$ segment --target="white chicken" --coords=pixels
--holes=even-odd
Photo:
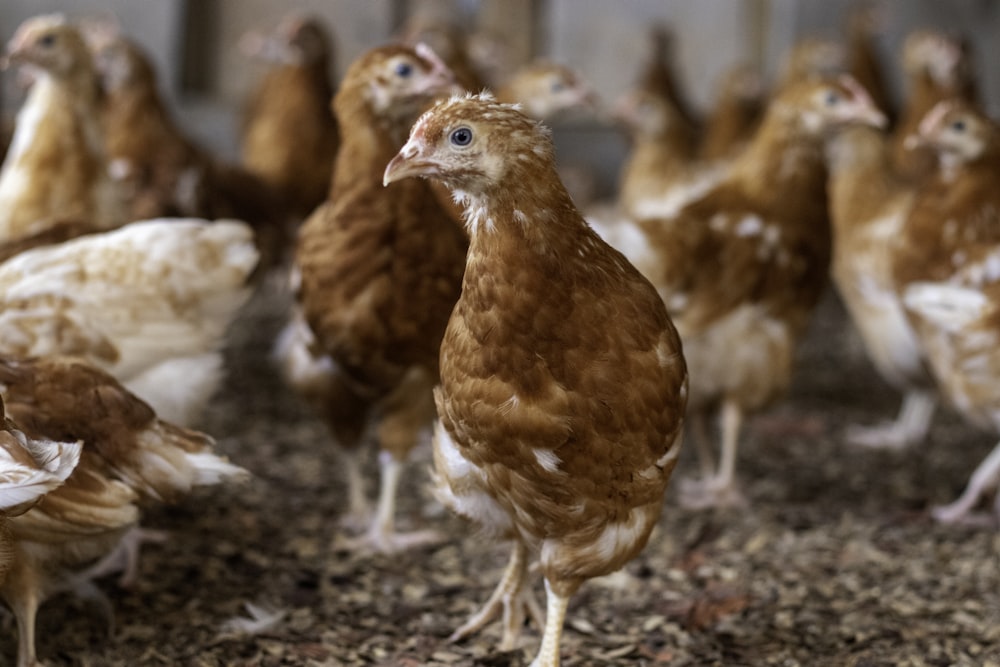
[[[245,282],[258,261],[252,230],[243,222],[188,219],[163,219],[133,223],[114,231],[80,237],[58,245],[41,247],[18,254],[0,265],[0,353],[19,356],[72,355],[83,359],[114,375],[125,386],[151,404],[161,418],[184,426],[193,424],[221,381],[223,367],[222,346],[228,326],[250,294]]]

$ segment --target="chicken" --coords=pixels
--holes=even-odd
[[[902,62],[906,81],[907,95],[892,137],[892,158],[896,169],[907,178],[917,182],[933,173],[935,158],[933,151],[919,146],[907,145],[907,139],[915,133],[921,120],[934,105],[943,100],[959,95],[971,101],[975,99],[971,84],[971,65],[960,41],[935,31],[921,30],[910,33],[903,45]]]
[[[563,112],[580,109],[595,108],[596,97],[592,89],[580,75],[569,67],[544,60],[540,60],[521,68],[503,85],[497,89],[496,96],[499,101],[507,103],[520,103],[527,115],[540,120],[548,120]]]
[[[618,201],[625,214],[640,217],[651,207],[680,193],[690,192],[690,188],[707,187],[712,177],[701,178],[693,165],[694,147],[687,125],[675,107],[664,97],[644,88],[639,88],[626,94],[615,107],[615,116],[630,133],[631,149],[622,167],[620,179]]]
[[[298,218],[304,218],[323,202],[330,185],[334,158],[339,142],[339,129],[330,107],[334,89],[331,71],[331,40],[325,26],[316,18],[295,14],[285,18],[268,34],[250,33],[241,40],[241,47],[247,55],[268,64],[270,68],[260,82],[246,108],[242,133],[241,162],[246,169],[259,177],[281,196],[287,209]]]
[[[717,98],[712,110],[705,120],[703,135],[698,147],[698,158],[708,162],[731,158],[743,148],[752,136],[761,117],[763,87],[759,76],[755,70],[746,65],[738,65],[729,70],[720,82]]]
[[[249,294],[246,282],[257,261],[251,230],[240,222],[172,219],[134,223],[113,231],[81,237],[62,244],[25,251],[0,264],[0,354],[27,356],[67,354],[83,358],[107,371],[154,406],[160,416],[185,425],[195,423],[221,381],[223,367],[222,348],[225,332]]]
[[[282,262],[291,241],[292,229],[276,195],[264,181],[238,166],[220,161],[185,135],[175,122],[159,92],[154,65],[140,45],[121,35],[105,35],[93,44],[106,92],[104,117],[108,130],[108,146],[112,172],[122,185],[129,204],[129,220],[176,216],[214,219],[231,218],[242,220],[252,227],[259,255],[258,274]]]
[[[825,285],[830,251],[830,235],[825,196],[826,176],[823,153],[826,126],[853,123],[884,124],[884,120],[862,88],[848,76],[838,78],[804,79],[783,88],[769,105],[761,125],[748,147],[735,159],[720,182],[669,218],[638,219],[634,224],[620,225],[605,233],[655,285],[680,331],[692,379],[689,414],[702,462],[703,479],[682,484],[682,502],[690,508],[742,503],[734,478],[739,431],[744,415],[760,410],[783,394],[791,378],[793,350]],[[706,444],[704,420],[717,404],[720,408],[721,458],[716,471]]]
[[[10,241],[41,232],[62,220],[82,221],[99,229],[119,227],[124,221],[123,202],[114,182],[110,179],[104,149],[104,135],[101,124],[98,80],[89,51],[78,30],[61,15],[46,15],[30,19],[21,25],[8,45],[5,58],[7,63],[29,68],[34,82],[18,115],[14,137],[0,173],[0,241]]]
[[[306,221],[300,231],[295,263],[301,277],[297,312],[279,340],[277,352],[288,382],[311,402],[345,455],[349,503],[345,524],[358,527],[368,521],[368,532],[348,546],[390,551],[417,545],[437,536],[426,531],[409,534],[397,533],[394,526],[395,496],[403,464],[434,416],[431,388],[437,383],[439,346],[449,314],[459,294],[467,242],[463,231],[440,207],[435,196],[423,182],[404,182],[384,190],[381,183],[384,167],[404,142],[407,129],[423,107],[437,95],[455,90],[452,74],[429,48],[392,45],[371,50],[350,65],[334,101],[335,113],[344,132],[328,200]],[[361,444],[370,430],[380,449],[381,489],[375,515],[369,521],[360,468]]]
[[[681,343],[654,289],[623,256],[603,243],[587,225],[557,177],[549,131],[514,108],[484,95],[454,98],[431,109],[414,125],[408,142],[386,168],[384,181],[391,184],[411,175],[440,179],[465,202],[470,244],[461,296],[450,319],[441,350],[441,384],[435,394],[439,417],[434,440],[437,494],[454,512],[483,524],[487,531],[514,542],[509,568],[487,605],[452,636],[455,640],[478,630],[502,611],[505,626],[501,650],[512,650],[523,617],[524,581],[529,550],[538,553],[548,599],[544,633],[535,667],[558,665],[560,637],[568,600],[585,580],[615,571],[641,551],[660,514],[666,485],[677,459],[687,388]]]
[[[213,440],[204,434],[183,429],[158,419],[154,411],[104,372],[69,358],[20,359],[0,358],[0,384],[7,412],[28,438],[84,442],[78,465],[63,485],[49,492],[29,511],[8,520],[13,549],[10,573],[0,587],[0,595],[13,610],[19,627],[18,667],[36,666],[34,635],[35,614],[40,603],[57,591],[75,587],[92,575],[87,568],[92,560],[114,554],[130,530],[135,528],[141,506],[175,502],[195,488],[245,476],[247,472],[212,453]]]
[[[197,215],[201,204],[193,199],[195,184],[206,169],[206,156],[178,127],[160,93],[153,64],[140,45],[124,36],[104,34],[100,41],[93,41],[94,56],[104,94],[103,119],[110,172],[121,185],[128,207],[127,217],[132,221],[165,216]]]
[[[916,140],[937,152],[939,167],[931,179],[922,186],[905,221],[892,273],[943,396],[972,423],[1000,435],[1000,344],[1000,191],[996,188],[1000,172],[1000,128],[972,104],[955,97],[933,107],[919,125]],[[938,521],[953,522],[967,518],[982,496],[1000,483],[1000,444],[975,469],[966,490],[955,502],[933,509],[933,515]],[[994,503],[994,513],[1000,519],[1000,496]]]
[[[881,376],[904,395],[902,408],[894,421],[872,427],[851,426],[846,438],[853,443],[871,447],[900,448],[923,440],[929,428],[936,402],[936,394],[918,341],[905,311],[892,274],[892,266],[905,219],[912,207],[916,189],[894,171],[885,134],[876,128],[857,126],[843,129],[831,144],[829,193],[831,222],[833,226],[833,253],[831,273],[835,285],[870,358]]]

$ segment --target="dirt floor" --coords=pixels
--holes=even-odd
[[[952,415],[939,415],[927,444],[907,452],[871,452],[847,447],[841,435],[846,424],[875,421],[895,413],[898,398],[872,373],[834,298],[826,299],[804,348],[795,387],[787,401],[748,423],[738,468],[750,505],[746,510],[696,513],[679,510],[670,493],[660,526],[642,555],[616,575],[588,583],[571,604],[562,650],[564,665],[744,665],[890,667],[1000,665],[1000,536],[993,527],[939,527],[928,518],[927,507],[953,499],[993,442]],[[204,429],[218,437],[220,450],[255,474],[249,485],[205,490],[176,507],[148,515],[146,525],[170,531],[169,542],[144,549],[141,580],[134,590],[121,589],[112,577],[101,582],[114,607],[117,624],[111,637],[94,604],[63,595],[50,600],[39,612],[39,655],[46,665],[102,666],[457,665],[526,666],[538,646],[538,629],[526,627],[519,650],[497,653],[498,627],[456,646],[444,640],[490,594],[507,556],[436,506],[425,490],[427,460],[415,464],[401,495],[403,525],[438,527],[454,537],[441,547],[402,557],[357,556],[334,546],[344,493],[337,457],[321,426],[281,384],[268,360],[269,347],[284,315],[281,293],[271,288],[254,298],[232,335],[229,382],[212,406]],[[231,631],[228,620],[247,616],[246,602],[283,616],[254,636]],[[0,619],[0,664],[14,664],[14,623],[9,616]],[[677,473],[693,473],[692,451],[687,451]]]

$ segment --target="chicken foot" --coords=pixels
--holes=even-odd
[[[137,584],[139,573],[139,562],[142,544],[147,542],[156,543],[163,543],[169,538],[169,533],[135,526],[125,533],[116,547],[99,561],[76,577],[77,582],[83,582],[101,578],[113,573],[122,572],[117,584],[126,589],[132,588]]]
[[[872,426],[855,425],[848,428],[846,434],[847,441],[858,446],[876,449],[901,450],[912,444],[921,442],[927,434],[936,406],[936,398],[932,392],[925,390],[911,390],[905,394],[899,414],[895,420]]]
[[[344,540],[341,545],[350,550],[361,550],[370,549],[380,553],[390,554],[405,550],[443,542],[447,538],[441,532],[434,530],[426,530],[402,533],[396,531],[395,526],[396,495],[404,465],[405,464],[384,451],[380,456],[381,477],[380,482],[380,494],[376,510],[365,533],[357,537]]]
[[[539,605],[524,584],[527,568],[527,550],[523,543],[516,540],[507,566],[498,585],[483,607],[450,635],[448,642],[457,642],[479,631],[497,617],[502,615],[503,634],[498,648],[502,651],[509,651],[515,649],[525,617],[525,609],[539,627],[545,627],[545,617]]]
[[[978,502],[981,496],[992,487],[996,487],[1000,478],[1000,444],[998,444],[974,471],[966,488],[960,497],[950,504],[933,508],[932,515],[935,520],[944,523],[956,523],[967,519],[972,509]],[[1000,519],[1000,495],[993,506],[996,516]]]

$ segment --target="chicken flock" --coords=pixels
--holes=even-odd
[[[614,202],[576,202],[562,182],[547,121],[560,113],[600,114],[596,97],[577,71],[542,60],[500,79],[477,67],[464,42],[449,29],[414,26],[355,60],[335,86],[331,72],[332,35],[318,20],[299,15],[243,38],[240,50],[270,68],[246,108],[239,164],[221,160],[184,133],[159,91],[155,70],[142,48],[110,23],[46,15],[27,20],[10,38],[3,59],[27,89],[0,174],[0,596],[17,618],[19,667],[36,667],[35,614],[43,600],[64,590],[103,597],[93,581],[114,572],[135,580],[144,507],[181,500],[192,488],[246,479],[249,473],[213,451],[213,437],[194,429],[226,372],[222,355],[228,329],[255,288],[274,274],[291,285],[290,318],[274,345],[274,369],[314,412],[343,456],[346,488],[341,547],[392,553],[450,539],[434,530],[396,531],[396,496],[409,456],[429,434],[433,441],[432,489],[440,503],[511,545],[509,564],[492,597],[450,637],[457,642],[500,618],[502,651],[512,649],[529,616],[543,633],[534,666],[556,666],[568,599],[588,580],[617,570],[644,548],[657,522],[686,427],[697,449],[700,474],[679,480],[678,504],[691,510],[746,503],[735,475],[742,423],[786,395],[796,350],[830,276],[877,371],[904,396],[900,415],[882,426],[851,426],[844,436],[858,446],[899,448],[921,443],[939,402],[1000,436],[1000,193],[1000,132],[979,105],[969,52],[959,40],[928,30],[911,34],[902,52],[906,102],[892,110],[871,41],[876,25],[864,14],[852,21],[843,43],[808,38],[796,46],[772,87],[743,65],[724,78],[712,113],[693,113],[674,77],[669,32],[653,29],[649,60],[612,114],[633,142]],[[974,471],[962,496],[931,514],[944,523],[968,519],[1000,479],[1000,446]],[[374,504],[363,493],[367,445],[379,449],[380,492]],[[545,580],[544,610],[528,585],[534,567]]]

